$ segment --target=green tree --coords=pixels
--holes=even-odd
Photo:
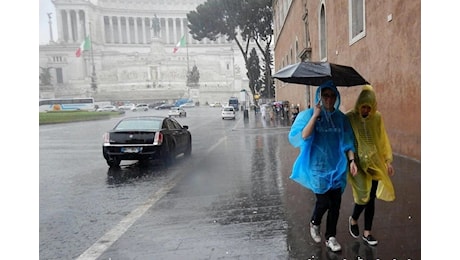
[[[251,39],[253,39],[259,50],[262,55],[264,63],[262,69],[264,75],[262,80],[264,88],[264,97],[270,98],[274,98],[274,83],[272,76],[273,56],[271,52],[271,46],[273,37],[272,16],[272,1],[262,0],[249,0],[244,13],[246,22],[246,26],[242,34]],[[257,13],[257,15],[253,14]]]
[[[234,41],[242,53],[245,63],[246,68],[249,72],[249,43],[253,40],[265,58],[267,50],[270,52],[270,47],[273,35],[272,22],[272,15],[271,0],[208,0],[204,3],[199,5],[196,10],[188,13],[187,16],[189,22],[188,26],[191,34],[194,39],[199,40],[206,38],[214,42],[218,37],[223,36],[229,41]],[[265,67],[268,71],[263,74],[271,76],[271,65],[267,62]],[[263,48],[263,44],[268,47]],[[267,80],[266,84],[271,83]],[[253,96],[256,93],[252,92]]]
[[[42,86],[51,85],[52,75],[50,70],[53,68],[49,67],[40,67],[39,82],[40,86]]]
[[[187,75],[187,83],[186,83],[188,87],[197,87],[199,84],[200,74],[198,69],[196,65],[194,65],[192,69]]]
[[[274,87],[274,80],[271,75],[271,68],[273,64],[273,56],[270,50],[267,50],[264,57],[263,58],[264,63],[263,64],[263,68],[264,74],[262,79],[262,83],[263,87],[262,86],[263,91],[260,92],[261,96],[266,98],[270,98],[270,99],[274,97],[275,90]],[[269,48],[268,44],[265,48]],[[270,69],[265,69],[268,67]]]
[[[260,87],[260,72],[261,68],[259,62],[259,58],[258,56],[255,48],[253,48],[250,53],[250,55],[248,59],[248,69],[247,74],[249,81],[249,86],[252,93],[257,93]]]

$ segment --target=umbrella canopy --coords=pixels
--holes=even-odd
[[[290,65],[283,68],[273,75],[273,77],[284,82],[318,86],[327,81],[332,80],[336,86],[353,86],[369,84],[354,68],[347,66],[335,64],[327,62],[302,62]]]

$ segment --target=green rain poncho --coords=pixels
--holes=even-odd
[[[356,204],[363,205],[368,202],[372,183],[372,180],[379,180],[376,195],[377,198],[385,201],[393,201],[395,197],[394,187],[388,174],[386,161],[392,163],[392,149],[386,132],[381,114],[377,109],[376,95],[371,85],[365,85],[358,98],[354,108],[346,113],[352,126],[354,132],[357,152],[355,157],[358,168],[358,174],[353,177],[349,172],[348,181],[352,187],[354,200]],[[360,115],[360,110],[363,105],[368,105],[371,109],[368,116],[364,118]]]
[[[311,136],[304,139],[302,137],[302,129],[306,126],[313,114],[313,108],[308,109],[299,113],[292,126],[288,137],[292,146],[300,148],[300,152],[293,166],[290,178],[305,187],[317,194],[324,194],[327,190],[341,188],[342,193],[346,187],[348,162],[346,152],[349,150],[355,151],[353,132],[345,114],[338,109],[340,105],[340,96],[335,85],[330,81],[322,85],[317,90],[315,100],[315,105],[321,98],[321,90],[325,88],[330,88],[335,92],[337,97],[334,105],[335,109],[333,112],[321,111],[321,116],[315,124],[315,128]]]

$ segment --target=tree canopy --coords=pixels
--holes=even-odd
[[[208,0],[204,3],[199,5],[196,10],[188,13],[187,16],[189,23],[188,27],[193,38],[199,41],[205,38],[214,41],[220,37],[224,37],[229,41],[234,41],[242,53],[245,63],[246,68],[249,72],[249,45],[252,40],[256,44],[263,57],[270,57],[271,53],[270,45],[273,37],[271,0]],[[264,67],[268,70],[263,74],[271,76],[271,65],[268,58]],[[266,85],[273,84],[267,77]]]
[[[249,86],[251,90],[252,93],[258,93],[260,88],[260,72],[261,68],[259,62],[259,58],[258,56],[255,48],[253,48],[250,53],[250,56],[248,60],[248,70],[247,74],[249,81]]]
[[[40,67],[39,82],[40,85],[51,85],[52,76],[50,71],[51,69],[51,67]]]

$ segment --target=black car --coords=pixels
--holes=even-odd
[[[155,107],[154,109],[158,110],[162,110],[169,109],[175,106],[174,104],[162,104],[160,105]]]
[[[144,162],[151,160],[161,160],[166,165],[170,165],[178,155],[183,153],[186,157],[191,155],[192,145],[192,138],[187,125],[182,125],[173,118],[158,116],[141,116],[137,117],[128,117],[124,118],[117,123],[114,128],[103,135],[103,140],[102,149],[104,157],[110,167],[119,166],[121,160],[137,160]]]

